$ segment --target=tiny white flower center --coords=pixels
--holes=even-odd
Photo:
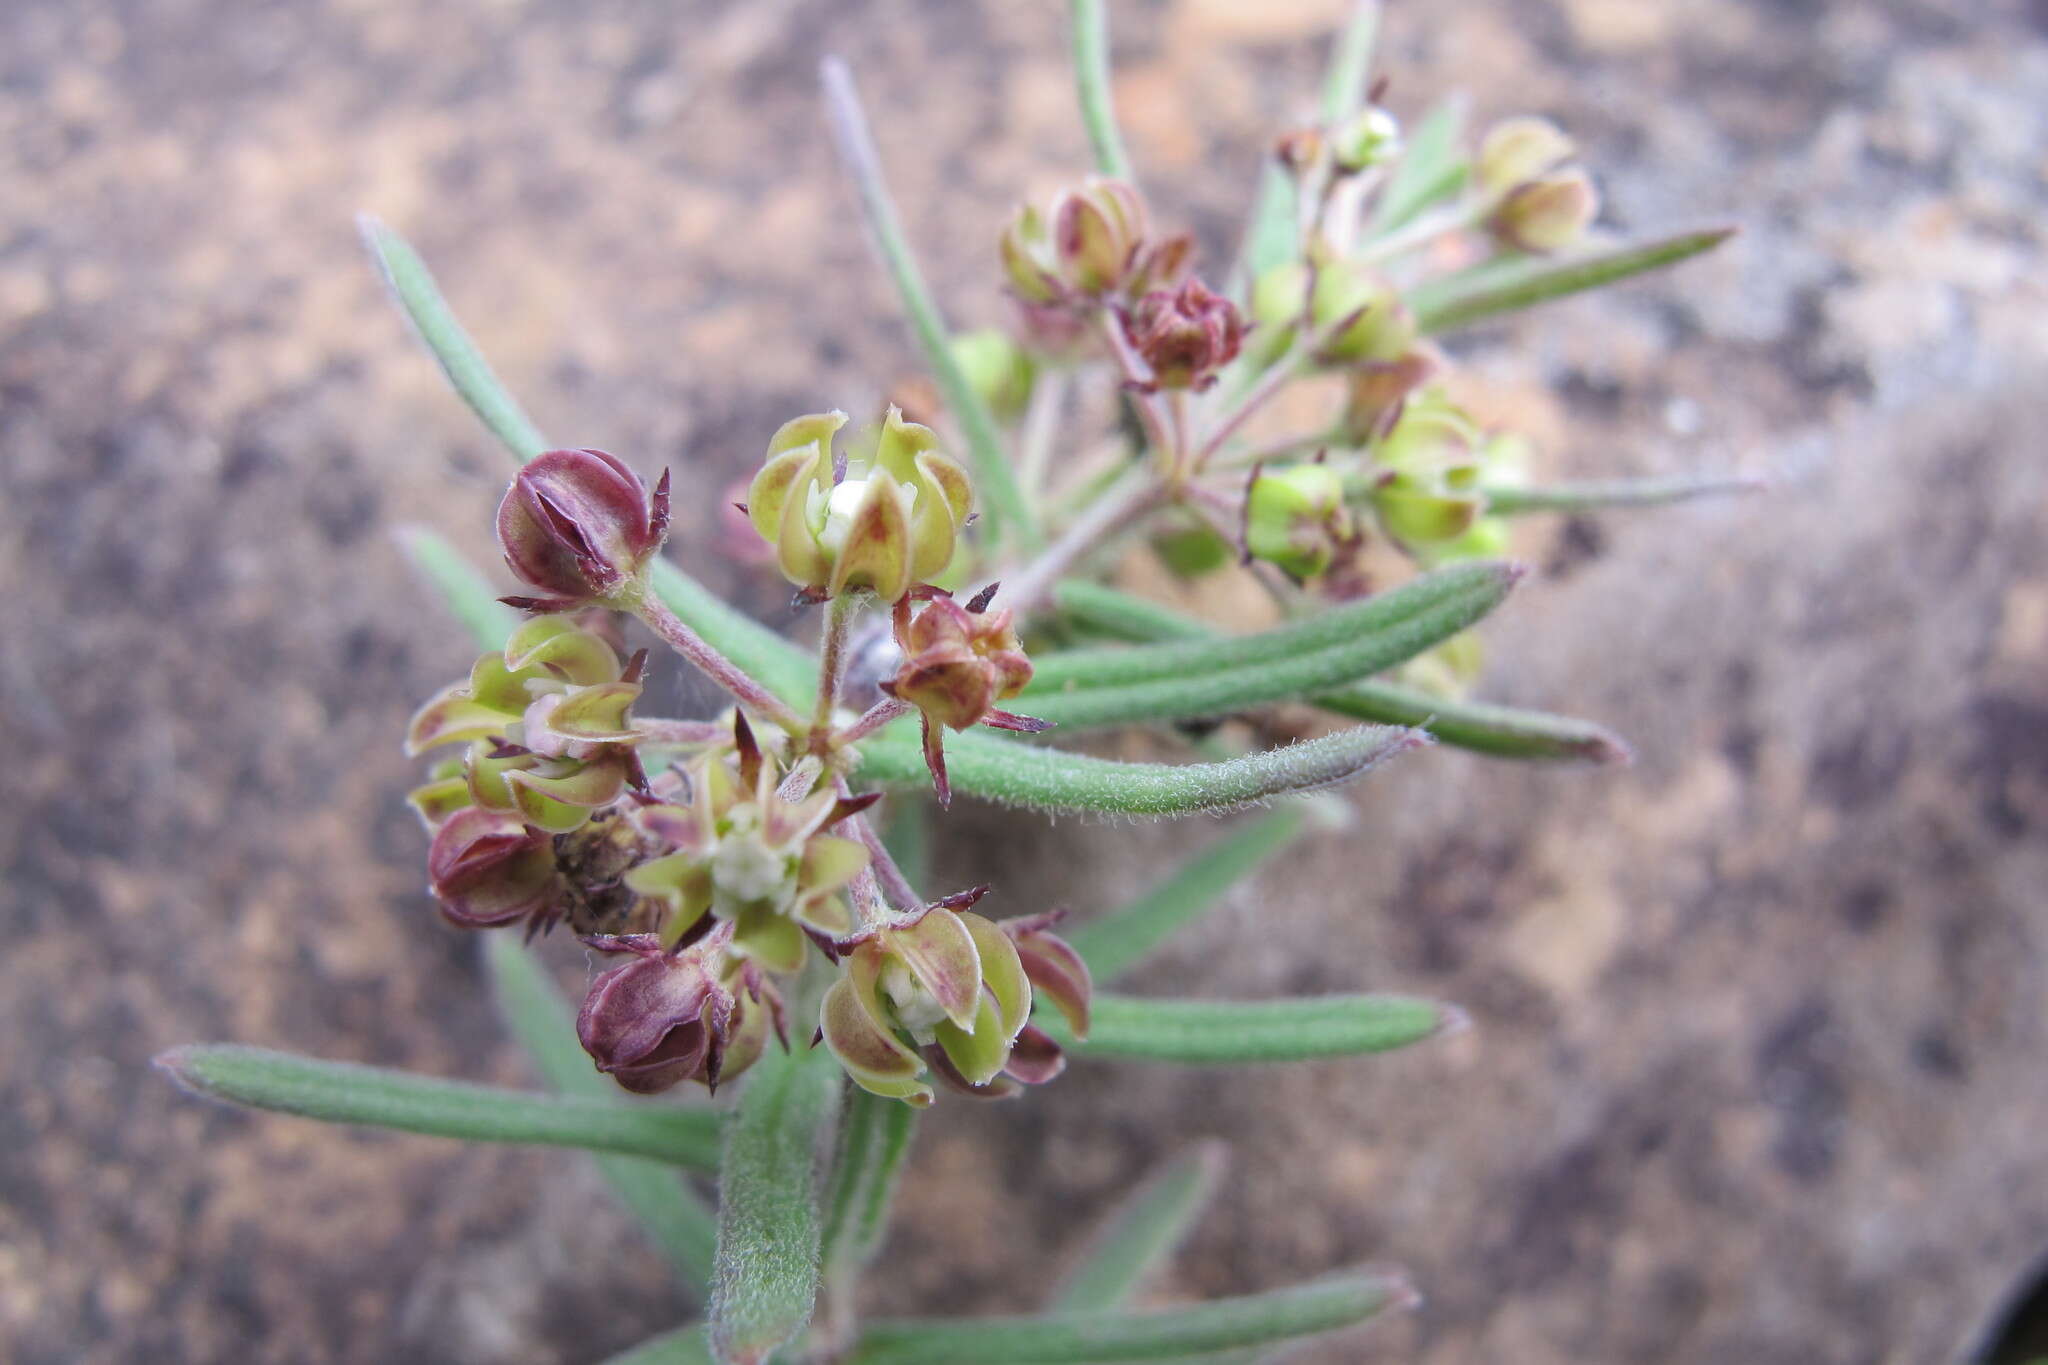
[[[900,960],[892,959],[883,966],[879,982],[882,991],[893,1008],[899,1021],[920,1045],[928,1045],[936,1039],[936,1026],[947,1018],[946,1012],[928,988]]]
[[[769,847],[760,836],[758,811],[749,805],[734,809],[729,829],[718,840],[709,860],[717,909],[722,907],[734,912],[742,906],[768,900],[782,910],[794,896],[797,878],[796,859],[781,850]]]
[[[831,489],[826,499],[825,516],[818,538],[824,548],[834,553],[843,549],[855,514],[866,494],[870,483],[877,478],[888,479],[888,474],[877,473],[857,478],[849,477]],[[913,485],[907,489],[910,507],[914,509],[917,488]]]

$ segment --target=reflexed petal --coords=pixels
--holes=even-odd
[[[574,739],[595,742],[629,742],[637,738],[627,714],[643,689],[636,683],[613,682],[579,688],[569,694],[547,714],[546,726],[556,733]]]
[[[505,652],[506,667],[516,670],[537,669],[576,686],[591,686],[616,680],[622,671],[619,660],[609,644],[595,634],[576,628],[571,618],[559,615],[534,618],[521,626],[508,641]]]
[[[420,708],[409,722],[405,743],[405,753],[411,757],[442,744],[470,741],[501,733],[516,716],[504,714],[471,698],[468,683],[458,683],[443,689]]]
[[[978,914],[963,912],[958,916],[973,939],[978,952],[983,981],[996,1002],[1004,1043],[1015,1037],[1028,1018],[1032,1002],[1032,987],[1017,946],[995,923]]]
[[[1088,965],[1070,945],[1056,935],[1040,931],[1016,935],[1016,949],[1023,968],[1036,992],[1051,1002],[1065,1017],[1076,1038],[1085,1040],[1089,1026],[1092,979]]]
[[[1026,1084],[1035,1085],[1047,1083],[1061,1074],[1067,1065],[1063,1050],[1049,1035],[1034,1026],[1027,1026],[1015,1040],[1005,1070],[1007,1074]]]
[[[430,832],[451,815],[473,804],[467,782],[459,775],[421,785],[409,793],[406,799]]]
[[[881,930],[882,946],[899,956],[954,1023],[963,1028],[971,1028],[982,997],[981,960],[973,937],[957,913],[935,907],[909,926]]]
[[[826,1045],[857,1085],[881,1096],[902,1099],[920,1107],[931,1102],[932,1089],[918,1079],[924,1069],[922,1061],[878,1021],[863,1002],[863,994],[850,970],[827,991],[821,1010],[821,1031]]]
[[[901,599],[912,585],[911,523],[908,488],[887,478],[871,478],[847,522],[846,536],[831,570],[829,589],[836,596],[851,588],[870,587],[885,603]]]
[[[495,651],[480,655],[473,665],[468,686],[468,694],[476,701],[504,715],[508,721],[519,716],[534,698],[526,683],[537,674],[516,672],[507,665],[503,655]]]
[[[735,923],[732,945],[735,953],[759,963],[763,969],[777,973],[795,972],[803,965],[807,940],[796,921],[767,907],[755,906],[743,911]]]
[[[794,913],[800,923],[833,939],[843,938],[852,932],[854,924],[850,910],[844,898],[834,894],[810,896],[799,902]]]
[[[798,494],[798,485],[819,458],[822,446],[806,443],[770,456],[749,486],[747,508],[750,522],[763,539],[772,542],[779,538],[789,500]]]
[[[983,991],[971,1027],[963,1029],[949,1020],[940,1022],[935,1029],[936,1042],[970,1085],[983,1087],[1000,1074],[1010,1054],[1011,1037],[1004,1027],[1000,1008],[991,991]]]
[[[825,893],[835,891],[849,884],[870,862],[870,853],[861,841],[829,835],[814,835],[805,846],[800,866],[799,887],[807,893]]]

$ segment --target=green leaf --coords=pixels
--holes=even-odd
[[[833,135],[842,161],[854,181],[873,241],[893,279],[905,311],[950,412],[962,429],[975,478],[978,499],[992,538],[1013,534],[1027,550],[1041,548],[1043,541],[1000,440],[992,412],[970,381],[950,346],[948,330],[911,251],[895,208],[849,68],[836,57],[827,57],[820,68]]]
[[[1512,263],[1512,268],[1484,266],[1425,282],[1407,295],[1421,335],[1436,335],[1560,297],[1603,286],[1688,259],[1721,244],[1737,232],[1732,226],[1678,234],[1639,244],[1567,257],[1532,256]]]
[[[1633,756],[1626,742],[1598,724],[1547,713],[1444,698],[1388,683],[1363,681],[1312,698],[1322,708],[1355,719],[1423,728],[1444,743],[1503,758],[1627,763]],[[1148,600],[1093,583],[1069,579],[1055,587],[1055,601],[1067,618],[1084,627],[1135,642],[1214,638],[1215,632],[1205,623]]]
[[[1325,125],[1334,127],[1357,113],[1365,103],[1372,56],[1378,30],[1381,6],[1378,0],[1354,0],[1350,17],[1333,48],[1326,73],[1320,114]]]
[[[1241,636],[1193,635],[1149,645],[1063,651],[1036,659],[1034,678],[1016,705],[1022,711],[1055,695],[1090,689],[1186,679],[1191,674],[1221,668],[1233,670],[1287,661],[1308,654],[1347,646],[1374,632],[1392,630],[1444,608],[1468,609],[1476,602],[1496,603],[1524,572],[1519,566],[1497,561],[1472,561],[1430,571],[1394,589],[1361,600],[1308,615],[1269,630]]]
[[[1292,845],[1302,830],[1303,817],[1299,808],[1283,808],[1249,821],[1225,835],[1137,900],[1062,934],[1088,963],[1098,983],[1110,980],[1135,965],[1174,934],[1217,904],[1228,890],[1282,850]]]
[[[520,620],[520,614],[498,601],[496,591],[484,575],[443,537],[423,527],[403,527],[397,531],[398,542],[415,567],[439,593],[482,650],[500,649]]]
[[[160,1054],[156,1063],[191,1091],[239,1104],[338,1123],[357,1124],[465,1140],[568,1147],[635,1156],[706,1171],[716,1169],[721,1124],[715,1112],[676,1107],[633,1107],[564,1098],[230,1044],[185,1046]]]
[[[799,1045],[789,1052],[771,1046],[748,1074],[736,1118],[729,1128],[721,1177],[717,1258],[710,1308],[710,1339],[719,1365],[757,1365],[806,1326],[814,1309],[820,1270],[820,1231],[815,1160],[820,1136],[832,1124],[843,1079],[827,1050]]]
[[[1180,1245],[1213,1196],[1222,1173],[1227,1149],[1219,1142],[1198,1142],[1156,1169],[1134,1192],[1112,1209],[1094,1235],[1087,1255],[1066,1274],[1048,1309],[1055,1314],[1101,1312],[1125,1307],[1144,1281]]]
[[[1112,97],[1110,47],[1105,4],[1100,0],[1071,0],[1072,55],[1081,112],[1098,170],[1102,175],[1134,183],[1132,169],[1116,121]]]
[[[694,1325],[658,1335],[607,1359],[602,1365],[715,1365],[706,1330],[702,1325]]]
[[[888,1210],[902,1165],[911,1145],[917,1111],[907,1104],[856,1089],[850,1093],[839,1128],[837,1150],[825,1199],[822,1238],[825,1277],[843,1293],[852,1293],[858,1272],[871,1260],[886,1230]]]
[[[1431,207],[1457,195],[1463,189],[1469,169],[1463,146],[1465,105],[1461,96],[1450,96],[1438,103],[1407,137],[1407,149],[1378,198],[1371,223],[1371,236],[1381,236],[1407,225]]]
[[[1577,482],[1537,487],[1498,487],[1485,489],[1486,508],[1493,514],[1510,515],[1535,512],[1577,512],[1607,508],[1658,506],[1705,497],[1733,495],[1759,491],[1768,486],[1765,480],[1730,476],[1678,476],[1670,477]]]
[[[1077,1043],[1056,1015],[1037,1015],[1033,1020],[1081,1057],[1203,1065],[1226,1065],[1304,1061],[1392,1050],[1466,1027],[1465,1016],[1453,1007],[1426,999],[1383,995],[1338,995],[1259,1001],[1158,1000],[1099,993],[1093,999],[1088,1040]]]
[[[423,260],[401,236],[370,215],[357,218],[361,234],[393,296],[443,370],[455,390],[505,446],[521,461],[529,460],[549,448],[545,438],[503,386],[445,302]]]
[[[1262,161],[1254,207],[1247,224],[1242,259],[1243,288],[1232,291],[1242,304],[1252,283],[1270,269],[1295,259],[1300,251],[1298,216],[1293,179],[1270,155]],[[1245,362],[1232,362],[1241,367]]]
[[[614,1083],[597,1071],[575,1036],[573,1013],[531,950],[508,934],[485,935],[484,958],[498,1012],[547,1085],[572,1097],[621,1105],[626,1103]],[[711,1209],[667,1166],[632,1157],[601,1154],[594,1159],[621,1206],[638,1221],[649,1238],[693,1290],[701,1294],[711,1281],[716,1229]]]
[[[853,1357],[853,1365],[1095,1365],[1102,1362],[1175,1360],[1199,1353],[1270,1344],[1329,1332],[1364,1322],[1385,1309],[1410,1306],[1417,1300],[1403,1276],[1384,1273],[1359,1273],[1275,1291],[1144,1313],[1114,1312],[1057,1317],[1002,1317],[950,1322],[879,1322],[867,1328]]]
[[[1311,697],[1407,661],[1471,626],[1500,603],[1521,575],[1519,567],[1484,561],[1438,569],[1390,592],[1254,635],[1050,655],[1041,672],[1059,677],[1041,693],[1037,680],[1018,700],[1016,709],[1068,729],[1219,715],[1273,703]],[[1115,686],[1104,683],[1111,678],[1129,678]]]
[[[1352,780],[1391,757],[1430,742],[1415,731],[1363,726],[1226,761],[1175,765],[1110,760],[968,732],[948,736],[945,750],[953,790],[1001,803],[1054,811],[1088,811],[1132,815],[1179,816],[1227,811],[1286,794],[1316,790]],[[864,746],[860,778],[868,784],[915,785],[929,782],[914,733],[907,742],[892,731]]]

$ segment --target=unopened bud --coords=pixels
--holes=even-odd
[[[1577,153],[1572,139],[1549,120],[1527,116],[1507,119],[1491,127],[1482,141],[1476,165],[1476,179],[1481,193],[1489,199],[1498,198],[1562,165]]]
[[[645,565],[663,542],[669,517],[669,484],[666,472],[651,497],[639,477],[616,457],[596,449],[546,451],[526,464],[515,477],[497,512],[497,537],[507,565],[524,582],[550,596],[545,599],[519,599],[517,605],[550,611],[610,600],[639,585]]]
[[[1021,413],[1032,392],[1036,368],[1029,354],[1001,329],[987,328],[959,334],[948,345],[967,382],[996,415],[1009,420]]]
[[[1152,370],[1152,384],[1160,389],[1205,389],[1215,382],[1217,371],[1238,355],[1246,327],[1235,305],[1211,291],[1198,280],[1190,279],[1176,291],[1158,290],[1144,296],[1124,324],[1131,343]]]
[[[1331,362],[1390,362],[1404,356],[1417,340],[1414,317],[1391,284],[1368,269],[1343,260],[1333,260],[1316,269],[1309,310],[1313,324],[1319,329],[1334,326],[1348,318],[1353,319],[1323,344],[1319,357]]]
[[[1378,106],[1369,106],[1333,132],[1331,143],[1335,163],[1343,171],[1354,173],[1389,163],[1402,153],[1402,135],[1400,125],[1388,111]]]
[[[427,856],[430,887],[447,921],[463,928],[481,928],[546,917],[560,889],[551,838],[509,813],[471,806],[451,814],[438,828]]]
[[[923,722],[925,757],[942,805],[951,801],[943,754],[943,729],[961,730],[979,724],[1026,732],[1043,731],[1048,723],[996,709],[995,703],[1018,694],[1034,673],[1018,639],[1009,609],[986,612],[981,598],[964,607],[947,597],[936,597],[899,628],[897,643],[904,658],[894,677],[883,685],[883,691],[918,708]]]
[[[1581,239],[1597,215],[1599,204],[1597,192],[1585,171],[1575,168],[1527,182],[1510,192],[1488,219],[1488,227],[1498,241],[1517,250],[1542,253],[1558,251]]]
[[[1252,557],[1269,562],[1301,582],[1321,576],[1340,555],[1357,541],[1355,521],[1345,503],[1343,481],[1339,473],[1325,464],[1303,464],[1280,470],[1255,472],[1247,489],[1244,532],[1245,549]]]
[[[607,969],[594,980],[577,1019],[578,1039],[599,1070],[611,1075],[623,1089],[642,1094],[657,1093],[689,1079],[713,1087],[741,1070],[759,1056],[775,1005],[765,984],[742,968],[728,985],[726,952],[729,930],[721,929],[673,954],[650,935],[586,938],[585,943],[601,952],[631,954],[630,960]]]

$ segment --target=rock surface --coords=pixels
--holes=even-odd
[[[1386,988],[1461,1001],[1473,1032],[1383,1060],[1234,1074],[1083,1068],[1027,1105],[946,1108],[925,1128],[880,1301],[889,1311],[1017,1309],[1097,1207],[1161,1155],[1213,1135],[1235,1146],[1222,1196],[1158,1297],[1233,1293],[1368,1259],[1412,1266],[1429,1305],[1303,1361],[1821,1363],[1941,1361],[2048,1238],[2048,1010],[2048,506],[2041,227],[2048,218],[2048,13],[2034,3],[1466,3],[1394,7],[1382,51],[1397,112],[1462,86],[1483,117],[1533,108],[1579,133],[1623,230],[1733,215],[1745,235],[1714,260],[1471,337],[1463,356],[1492,410],[1543,435],[1549,473],[1582,476],[1736,467],[1777,481],[1767,498],[1529,530],[1542,575],[1491,630],[1490,696],[1603,718],[1637,742],[1635,768],[1591,773],[1506,768],[1444,751],[1408,758],[1355,793],[1356,826],[1268,874],[1143,976],[1142,988],[1210,994]],[[479,553],[502,465],[387,308],[350,235],[359,208],[405,229],[546,430],[720,490],[794,411],[869,407],[915,363],[821,138],[812,72],[826,50],[854,62],[925,265],[960,321],[1002,316],[988,245],[1010,205],[1083,167],[1056,6],[828,5],[62,3],[22,0],[0,18],[0,571],[9,589],[0,689],[15,818],[0,821],[5,1157],[0,1157],[0,1339],[15,1362],[593,1362],[688,1310],[584,1162],[229,1113],[176,1095],[147,1059],[188,1039],[231,1039],[510,1083],[525,1073],[491,1019],[471,941],[434,925],[395,735],[409,707],[468,657],[394,552],[389,527],[425,522]],[[1269,131],[1307,112],[1336,0],[1118,5],[1119,88],[1133,151],[1161,207],[1221,252]],[[1061,824],[1092,856],[1057,859],[1037,824],[945,860],[962,881],[1012,871],[998,911],[1113,904],[1211,829]],[[772,614],[781,590],[718,561],[710,494],[679,500],[681,557]]]

